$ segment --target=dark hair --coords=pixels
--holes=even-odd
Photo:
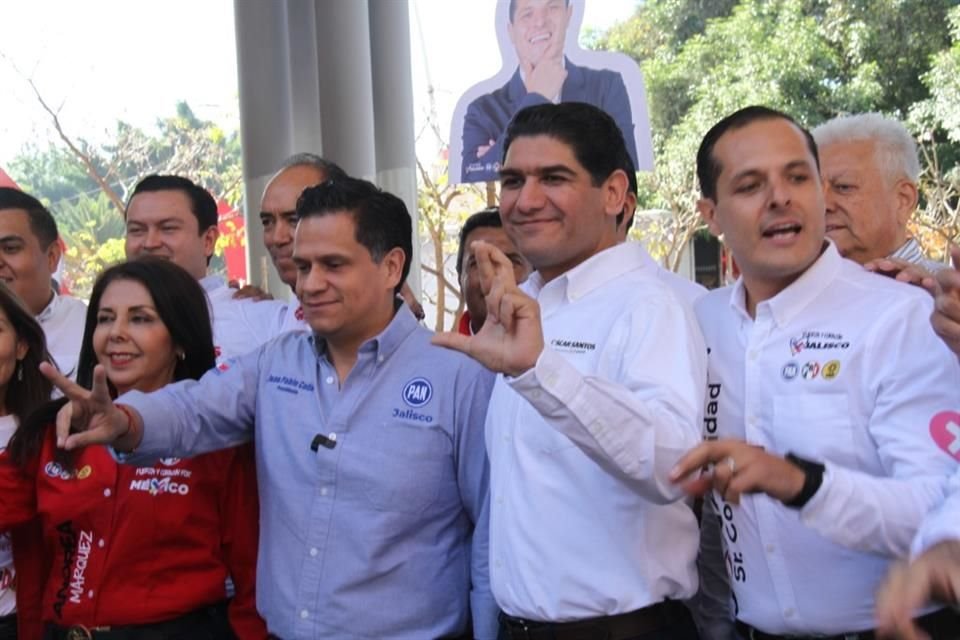
[[[702,194],[705,198],[716,199],[717,180],[722,169],[713,154],[714,147],[718,141],[727,131],[739,129],[758,121],[776,119],[783,119],[797,127],[802,132],[819,172],[819,157],[816,144],[810,132],[799,124],[796,120],[787,114],[767,107],[754,105],[743,108],[727,116],[714,125],[705,135],[698,149],[696,162],[697,174]]]
[[[23,359],[17,363],[17,369],[8,382],[4,398],[6,410],[22,424],[35,411],[49,401],[53,385],[39,370],[40,363],[53,361],[47,349],[44,331],[34,317],[15,294],[0,282],[0,307],[10,322],[17,339],[27,344],[27,351]],[[17,435],[20,431],[19,426],[9,444],[10,454],[16,463],[21,464],[25,463],[25,457],[21,453],[22,447]]]
[[[512,25],[515,16],[516,6],[516,0],[510,0],[509,5],[509,20]],[[569,6],[569,0],[565,0],[565,6]]]
[[[595,106],[577,102],[564,102],[559,104],[551,103],[527,107],[519,111],[508,126],[503,147],[503,162],[511,144],[516,138],[543,135],[551,137],[570,147],[576,159],[590,175],[594,186],[599,186],[614,172],[628,165],[629,157],[621,130],[609,114]]]
[[[299,153],[291,156],[284,160],[278,172],[279,173],[290,168],[304,166],[313,168],[323,175],[325,180],[342,179],[348,177],[347,173],[337,164],[313,153]]]
[[[11,209],[18,209],[26,212],[31,230],[37,239],[42,249],[46,250],[57,240],[59,234],[56,222],[50,212],[40,201],[26,193],[17,189],[8,187],[0,187],[0,210]]]
[[[173,175],[160,175],[154,174],[147,176],[139,181],[135,187],[127,203],[127,211],[132,200],[136,195],[143,193],[165,191],[180,191],[186,195],[190,204],[191,211],[197,219],[199,233],[201,234],[211,227],[218,225],[217,203],[209,192],[185,177]]]
[[[458,279],[462,276],[462,262],[465,251],[466,241],[470,233],[479,228],[502,228],[502,221],[497,207],[490,207],[473,214],[468,217],[460,231],[456,267]]]
[[[215,352],[206,295],[196,279],[174,263],[152,256],[145,256],[109,267],[98,277],[92,290],[86,316],[84,333],[77,368],[77,384],[88,389],[92,388],[94,368],[97,361],[93,346],[93,337],[102,296],[111,283],[122,280],[134,281],[144,286],[152,297],[158,315],[170,334],[173,345],[185,355],[182,360],[178,358],[173,375],[174,381],[199,378],[215,365]],[[66,400],[61,398],[46,404],[32,414],[19,428],[10,444],[11,454],[16,462],[22,466],[39,452],[48,429]],[[112,395],[116,391],[108,381]]]
[[[375,262],[379,263],[388,252],[398,247],[405,253],[401,278],[394,290],[398,295],[409,273],[412,253],[412,222],[406,206],[400,198],[379,188],[370,182],[360,179],[348,177],[328,181],[319,185],[305,189],[298,200],[296,208],[297,217],[301,220],[310,217],[345,212],[349,213],[354,221],[356,241],[367,249]]]

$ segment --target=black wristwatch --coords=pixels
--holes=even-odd
[[[785,458],[789,462],[803,471],[805,478],[803,486],[800,492],[792,499],[788,501],[783,501],[784,505],[791,508],[798,509],[804,507],[819,489],[822,484],[825,467],[823,464],[802,458],[792,453],[788,453]]]

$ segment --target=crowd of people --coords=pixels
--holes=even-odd
[[[265,248],[293,296],[288,304],[237,291],[207,271],[217,236],[215,202],[204,189],[183,176],[145,176],[125,204],[127,260],[100,273],[87,306],[50,286],[60,253],[54,217],[35,197],[0,188],[0,440],[0,601],[0,639],[305,639],[649,640],[920,637],[960,637],[960,271],[928,260],[906,226],[917,201],[917,151],[902,124],[874,113],[840,117],[810,132],[786,114],[763,107],[741,108],[706,132],[695,160],[701,192],[698,208],[711,233],[722,237],[741,274],[734,285],[711,292],[659,266],[639,243],[625,241],[639,198],[633,160],[616,121],[596,106],[568,102],[530,106],[515,114],[502,140],[499,207],[475,213],[462,227],[456,269],[467,308],[455,331],[435,334],[420,325],[406,286],[412,253],[412,219],[401,199],[317,156],[301,153],[282,164],[265,188],[260,209]]]

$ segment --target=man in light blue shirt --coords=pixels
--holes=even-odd
[[[112,443],[130,462],[141,463],[165,456],[188,456],[255,440],[261,511],[257,605],[272,634],[286,639],[347,638],[411,639],[473,637],[492,640],[496,635],[496,607],[489,592],[487,562],[487,467],[482,430],[494,376],[467,357],[430,345],[431,335],[395,297],[409,270],[412,222],[402,201],[364,181],[346,178],[307,189],[298,204],[294,259],[298,270],[297,293],[313,333],[288,333],[244,356],[226,362],[197,382],[173,385],[152,394],[127,393],[112,404],[102,383],[89,393],[58,379],[70,399],[74,430],[91,429],[63,440],[68,449],[95,442]]]

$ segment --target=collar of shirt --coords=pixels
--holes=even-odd
[[[545,282],[539,272],[535,272],[521,285],[521,289],[538,300],[545,313],[554,308],[577,300],[628,272],[653,264],[646,251],[638,243],[623,243],[601,251],[549,282]],[[637,256],[641,252],[650,262],[637,263]]]
[[[827,241],[827,245],[818,259],[796,280],[775,296],[757,304],[757,315],[766,312],[770,314],[779,327],[786,325],[807,307],[839,273],[843,259],[832,242]],[[752,321],[746,308],[746,290],[741,276],[731,290],[730,305],[740,318]]]
[[[379,334],[361,344],[358,353],[373,352],[378,363],[382,363],[390,357],[411,333],[419,327],[417,320],[406,304],[401,303],[387,327]],[[318,357],[325,357],[327,352],[325,339],[315,333],[310,336],[310,341]]]
[[[37,321],[42,323],[51,319],[55,313],[60,301],[60,295],[55,290],[51,289],[52,297],[47,306],[36,317]]]
[[[202,288],[209,294],[218,289],[225,286],[227,284],[224,278],[216,275],[208,275],[198,281]]]

